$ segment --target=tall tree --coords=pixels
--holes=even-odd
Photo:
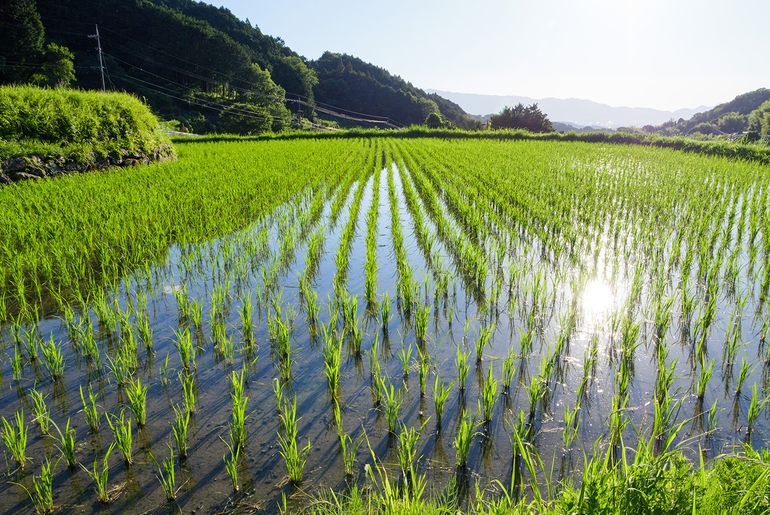
[[[525,106],[520,103],[513,107],[506,106],[500,113],[492,116],[489,123],[491,129],[523,129],[532,132],[553,132],[553,127],[546,114],[542,112],[536,103],[529,106]]]
[[[26,82],[34,74],[42,56],[45,37],[44,28],[34,0],[3,0],[0,4],[0,82]]]

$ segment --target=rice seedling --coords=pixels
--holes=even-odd
[[[146,407],[148,387],[141,384],[141,381],[139,378],[129,383],[125,391],[128,401],[129,407],[135,418],[138,427],[140,428],[144,427],[146,420]]]
[[[11,363],[12,375],[14,381],[20,381],[22,377],[23,369],[23,364],[21,354],[21,352],[18,347],[15,347]]]
[[[75,439],[76,433],[74,429],[70,427],[72,421],[68,418],[63,432],[55,425],[56,429],[59,434],[59,442],[60,450],[67,463],[69,469],[74,469],[78,464],[76,456],[76,443]]]
[[[280,380],[274,377],[273,384],[273,388],[274,396],[276,400],[276,410],[280,413],[284,402],[283,399],[283,388]]]
[[[2,440],[7,450],[13,458],[18,468],[23,470],[28,459],[26,455],[27,444],[28,428],[25,423],[23,409],[15,413],[15,426],[4,417],[1,418],[3,427]]]
[[[565,452],[570,449],[578,433],[580,422],[580,405],[579,403],[575,405],[574,409],[570,410],[565,404],[564,409],[564,422],[565,426],[562,434]]]
[[[420,435],[421,427],[419,430],[413,427],[408,427],[402,424],[402,428],[398,435],[398,444],[397,455],[403,478],[408,492],[413,493],[418,487],[420,480],[417,476],[417,471],[420,459],[417,455],[417,445]]]
[[[174,443],[180,460],[183,460],[187,458],[188,450],[188,431],[190,419],[190,412],[183,408],[174,405],[173,409],[175,416],[174,420],[172,423],[172,434]]]
[[[39,349],[46,345],[46,343],[34,327],[24,331],[24,335],[25,337],[23,341],[27,356],[27,359],[31,362],[36,362],[39,358]]]
[[[173,449],[169,446],[170,453],[168,458],[164,459],[159,465],[156,461],[156,475],[168,502],[172,502],[175,501],[179,490],[176,485],[176,467]]]
[[[44,361],[52,379],[57,380],[61,379],[64,374],[64,359],[62,351],[59,345],[55,341],[52,334],[51,337],[46,341],[40,343],[40,349],[43,355]]]
[[[115,439],[115,443],[121,452],[126,466],[130,467],[133,463],[133,435],[131,421],[130,417],[126,418],[122,410],[119,416],[107,414],[106,419]]]
[[[488,326],[482,326],[479,330],[479,334],[476,340],[476,362],[481,363],[483,358],[483,354],[485,349],[488,345],[495,328],[492,324]]]
[[[189,308],[190,318],[196,330],[200,331],[202,327],[202,305],[195,300],[191,300],[189,304]]]
[[[175,345],[179,355],[180,361],[185,370],[188,372],[195,369],[196,365],[196,346],[193,344],[191,335],[189,329],[185,328],[184,330],[176,332],[176,338]]]
[[[236,493],[240,491],[240,486],[237,466],[240,455],[240,446],[232,446],[226,442],[225,443],[230,454],[224,454],[223,459],[228,477],[230,478],[233,489]]]
[[[253,349],[255,342],[253,328],[253,319],[252,312],[253,314],[252,295],[250,291],[243,296],[241,303],[240,316],[245,348],[249,349]]]
[[[330,393],[333,400],[337,401],[340,381],[341,365],[341,350],[342,344],[341,339],[337,337],[334,331],[328,332],[325,326],[323,329],[324,333],[323,354],[326,378]]]
[[[437,433],[441,434],[442,421],[445,403],[450,393],[454,383],[450,381],[449,385],[445,385],[437,373],[434,382],[433,392],[434,398],[434,404],[436,415],[436,421]]]
[[[766,397],[763,399],[759,400],[757,394],[757,386],[755,382],[752,388],[752,394],[749,407],[747,413],[747,436],[750,440],[754,425],[754,424],[766,404],[770,401],[770,397]]]
[[[133,376],[132,369],[128,359],[126,359],[122,353],[116,355],[114,361],[110,356],[106,356],[109,363],[110,369],[116,382],[119,387],[123,387],[129,383]]]
[[[33,476],[33,488],[32,492],[27,491],[37,514],[48,514],[54,512],[53,489],[53,480],[55,463],[51,463],[47,457],[41,467],[41,474],[38,476]]]
[[[402,366],[403,377],[405,381],[408,379],[410,364],[411,366],[412,347],[411,345],[405,346],[402,341],[402,346],[398,354],[399,358],[401,362]]]
[[[351,327],[349,340],[350,344],[350,350],[353,355],[357,356],[361,356],[361,350],[363,338],[363,330],[357,322],[354,322]]]
[[[147,352],[153,352],[153,334],[149,319],[148,313],[138,312],[136,323],[140,338]]]
[[[402,401],[402,395],[400,391],[396,391],[392,383],[386,385],[384,380],[380,379],[379,383],[380,387],[380,391],[382,395],[382,399],[389,432],[395,435],[397,427],[399,411]]]
[[[358,451],[364,439],[363,433],[354,439],[349,435],[341,431],[340,430],[338,437],[341,452],[343,459],[343,464],[346,477],[353,477],[355,473],[355,464]]]
[[[232,386],[231,397],[233,405],[232,410],[230,434],[230,440],[234,446],[240,449],[246,443],[246,435],[245,422],[247,417],[246,410],[248,399],[245,395],[244,391],[245,381],[245,369],[242,369],[240,373],[233,371],[231,377],[231,384]]]
[[[41,434],[45,436],[50,434],[49,429],[51,421],[50,412],[45,401],[45,395],[33,388],[30,392],[33,400],[33,406],[35,418],[34,419],[40,428]]]
[[[745,356],[743,356],[741,366],[736,384],[736,388],[735,395],[738,396],[741,392],[746,379],[754,368],[750,366]]]
[[[289,478],[293,484],[300,484],[302,481],[304,468],[311,449],[311,445],[309,441],[306,446],[300,448],[297,442],[298,432],[297,424],[298,420],[296,412],[296,397],[291,404],[284,403],[280,415],[283,428],[283,432],[278,434],[278,442],[281,456],[283,457],[288,473]]]
[[[471,445],[474,434],[475,427],[475,421],[466,415],[461,417],[460,423],[457,429],[457,434],[454,443],[456,454],[457,467],[460,469],[464,469],[467,465]]]
[[[514,359],[513,355],[510,351],[509,353],[503,361],[502,364],[502,371],[501,384],[503,392],[506,395],[510,393],[510,388],[513,378],[515,372],[514,367]]]
[[[423,396],[425,395],[426,382],[430,367],[430,363],[428,353],[418,348],[418,371],[419,383],[420,395]]]
[[[109,458],[115,446],[115,442],[110,444],[102,459],[101,466],[100,468],[98,458],[94,458],[92,469],[89,470],[82,465],[81,466],[94,483],[97,495],[97,498],[100,503],[108,503],[110,500],[108,489],[109,469]]]
[[[391,308],[390,301],[387,291],[383,297],[382,301],[380,304],[380,322],[383,334],[388,334],[388,328],[390,320],[390,310]]]
[[[711,378],[714,364],[714,360],[712,358],[709,363],[708,367],[703,366],[703,363],[700,369],[697,384],[697,395],[698,399],[702,401],[705,396],[706,389]]]
[[[93,365],[99,368],[101,364],[101,355],[99,349],[98,344],[93,332],[93,328],[90,323],[86,323],[84,332],[81,339],[81,344],[87,360]]]
[[[183,396],[185,409],[191,414],[195,413],[197,397],[195,378],[192,374],[186,371],[180,371],[178,374],[179,381],[182,387]]]
[[[481,401],[482,421],[488,425],[492,420],[494,408],[497,399],[498,381],[494,378],[492,370],[492,365],[490,364],[487,377],[484,381],[481,392]]]
[[[423,345],[425,342],[430,311],[430,306],[422,306],[415,311],[414,322],[414,327],[415,335],[418,345]]]
[[[463,352],[460,346],[458,346],[456,352],[456,358],[455,362],[457,367],[458,373],[458,384],[460,392],[465,392],[466,383],[470,367],[468,361],[470,356],[470,352],[466,353]]]

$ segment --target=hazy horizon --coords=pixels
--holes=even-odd
[[[757,65],[756,58],[761,48],[770,48],[770,32],[763,26],[770,17],[770,2],[743,0],[734,2],[682,0],[678,2],[621,0],[588,0],[581,3],[551,0],[535,4],[521,1],[487,0],[471,4],[458,0],[411,2],[395,0],[382,5],[336,0],[321,3],[303,0],[276,3],[248,0],[207,0],[230,9],[238,18],[249,20],[267,34],[283,39],[291,48],[307,58],[316,59],[326,50],[347,53],[379,66],[422,88],[472,94],[585,99],[613,106],[654,108],[669,111],[723,103],[742,93],[770,85],[770,68]]]

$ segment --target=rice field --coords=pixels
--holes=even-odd
[[[345,492],[375,492],[381,499],[450,497],[461,509],[502,496],[534,500],[556,495],[562,485],[578,484],[597,463],[619,467],[639,456],[680,452],[698,467],[725,453],[767,448],[770,436],[769,373],[770,208],[767,165],[654,148],[569,142],[365,138],[292,141],[177,143],[179,162],[0,187],[0,260],[1,430],[4,461],[0,511],[147,512],[169,505],[188,511],[332,511]]]

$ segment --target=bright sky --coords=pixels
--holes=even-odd
[[[227,7],[239,17],[248,19],[265,33],[282,38],[293,50],[313,60],[327,50],[351,54],[393,72],[419,87],[469,93],[589,99],[614,105],[668,109],[713,105],[732,99],[735,95],[761,87],[770,87],[770,0],[386,0],[207,0]]]

